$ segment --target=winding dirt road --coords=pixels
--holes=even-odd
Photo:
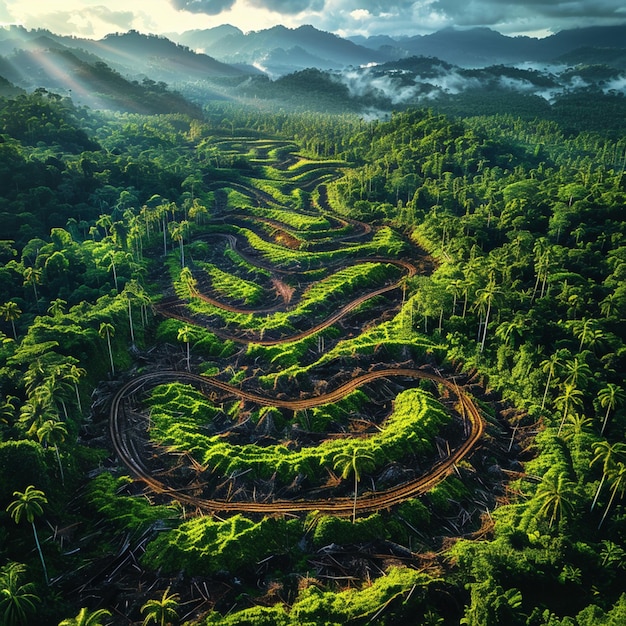
[[[472,452],[484,432],[484,423],[478,407],[471,397],[451,379],[420,369],[387,367],[362,374],[326,393],[311,397],[290,400],[262,395],[233,386],[214,377],[204,376],[182,371],[158,371],[135,377],[120,388],[113,397],[110,410],[110,435],[117,455],[135,477],[143,482],[153,491],[207,512],[241,512],[271,515],[318,511],[339,516],[347,516],[353,514],[354,498],[276,500],[259,502],[251,500],[237,501],[201,498],[173,488],[154,475],[146,466],[138,439],[144,440],[149,418],[135,408],[137,398],[156,385],[177,381],[191,384],[207,395],[219,390],[227,395],[264,406],[272,406],[296,411],[339,401],[349,393],[373,381],[396,378],[414,380],[430,380],[443,387],[456,399],[455,406],[466,435],[462,443],[433,465],[426,474],[388,489],[360,496],[356,503],[356,512],[369,512],[389,508],[408,499],[425,493],[451,473],[458,462]],[[399,288],[406,278],[415,276],[418,270],[414,263],[404,260],[370,257],[357,262],[382,262],[396,265],[405,272],[402,279],[359,296],[313,327],[288,337],[269,339],[245,337],[210,328],[211,332],[221,338],[244,344],[254,343],[266,346],[277,345],[305,338],[333,325],[368,300]],[[168,298],[156,307],[162,314],[192,323],[197,322],[183,312],[184,302],[178,298]],[[258,203],[275,204],[275,199],[261,191],[251,189],[237,183],[228,183],[231,187],[255,197]],[[201,296],[205,300],[225,310],[241,313],[266,313],[277,308],[245,309],[222,303],[207,296]],[[339,220],[342,226],[348,223],[362,227],[355,237],[371,232],[371,228],[355,220]],[[238,245],[233,234],[214,234],[226,238],[234,249]],[[246,259],[263,268],[261,259]],[[322,190],[322,205],[327,200]],[[287,269],[286,273],[297,273]]]
[[[389,489],[359,497],[355,506],[358,512],[370,512],[388,508],[411,498],[425,493],[451,473],[456,463],[470,453],[482,436],[484,429],[484,422],[474,401],[451,380],[422,370],[399,368],[388,368],[367,373],[357,377],[328,393],[307,399],[289,400],[268,397],[245,391],[217,379],[179,371],[155,372],[138,377],[125,384],[114,396],[110,411],[110,431],[115,450],[119,457],[136,478],[141,480],[154,492],[166,495],[182,503],[191,505],[208,512],[240,512],[269,514],[282,514],[318,511],[339,516],[347,516],[353,514],[354,498],[338,498],[322,500],[275,500],[270,502],[232,501],[197,498],[173,489],[153,476],[147,469],[137,451],[131,422],[137,419],[137,414],[130,409],[131,398],[155,385],[171,382],[184,382],[192,384],[201,390],[218,389],[230,395],[262,405],[298,410],[335,402],[354,390],[372,381],[395,377],[430,380],[442,385],[455,394],[462,409],[462,418],[469,431],[463,443],[431,468],[427,474]]]

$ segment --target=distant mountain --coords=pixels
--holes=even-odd
[[[132,68],[136,73],[146,75],[153,79],[168,82],[175,82],[184,77],[188,79],[204,79],[212,77],[241,75],[242,71],[220,62],[205,54],[198,54],[186,47],[179,45],[164,37],[140,34],[136,30],[121,34],[112,34],[99,41],[83,40],[82,46],[118,67]]]
[[[211,78],[219,76],[235,76],[243,74],[242,70],[232,67],[204,54],[197,54],[185,46],[179,45],[164,37],[142,34],[136,31],[112,34],[100,40],[85,39],[59,36],[45,30],[29,31],[20,27],[12,27],[8,29],[0,29],[0,55],[8,56],[16,51],[61,49],[70,50],[79,58],[93,62],[102,60],[125,76],[131,78],[139,78],[148,77],[153,80],[173,83],[181,80],[194,80]]]
[[[175,33],[170,33],[166,36],[173,41],[186,46],[197,52],[208,53],[208,50],[216,48],[219,44],[220,40],[228,36],[242,36],[245,34],[238,28],[228,24],[224,24],[210,29],[202,29],[187,31],[181,34]]]
[[[119,110],[142,113],[162,113],[179,112],[197,116],[201,114],[199,107],[190,103],[177,93],[170,91],[164,83],[146,79],[141,82],[128,80],[101,60],[91,63],[81,59],[69,49],[55,48],[46,50],[17,50],[9,59],[0,58],[0,75],[18,87],[30,90],[42,88],[64,95],[70,95],[77,104],[86,105],[94,108]]]
[[[223,62],[231,64],[243,63],[265,68],[270,75],[280,75],[312,67],[320,69],[340,69],[351,66],[358,66],[389,59],[384,54],[308,25],[293,29],[282,26],[277,26],[264,30],[245,33],[233,27],[195,31],[175,37],[177,42],[202,50]]]
[[[487,28],[476,28],[463,30],[454,28],[447,28],[428,35],[393,39],[379,36],[368,38],[359,37],[349,38],[355,43],[376,50],[383,55],[397,59],[413,55],[433,56],[462,67],[481,67],[494,64],[514,64],[526,62],[554,62],[566,55],[582,47],[601,49],[610,48],[626,51],[626,25],[606,27],[590,27],[563,31],[542,39],[527,37],[509,37]]]

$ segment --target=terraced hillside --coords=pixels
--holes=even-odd
[[[300,159],[292,144],[241,139],[222,143],[222,151],[255,156],[255,165],[266,177],[210,182],[221,199],[211,216],[190,220],[164,262],[168,278],[161,281],[154,307],[161,316],[159,358],[131,376],[115,392],[110,407],[110,434],[118,457],[150,498],[162,503],[175,503],[201,516],[165,533],[147,549],[146,562],[167,572],[187,562],[187,573],[200,573],[215,544],[198,525],[212,525],[218,537],[227,531],[238,546],[237,568],[253,568],[254,559],[276,558],[275,519],[291,519],[316,546],[322,536],[363,550],[362,540],[374,541],[383,561],[393,563],[395,542],[402,542],[403,531],[389,532],[400,523],[423,536],[423,545],[408,555],[407,565],[420,563],[419,551],[436,547],[442,536],[475,533],[489,526],[488,510],[495,505],[501,479],[480,478],[479,473],[496,455],[502,428],[492,421],[486,444],[484,406],[475,399],[481,389],[448,366],[442,370],[446,349],[414,330],[412,320],[419,304],[410,295],[412,282],[432,270],[432,262],[401,233],[387,226],[376,227],[337,215],[328,204],[324,183],[341,172],[342,163]],[[336,537],[315,531],[312,540],[305,528],[328,528],[345,518]],[[336,565],[357,581],[355,566]],[[231,527],[236,519],[247,520],[238,531]]]

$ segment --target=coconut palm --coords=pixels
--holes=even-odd
[[[171,222],[169,225],[170,234],[173,240],[179,243],[181,263],[181,267],[185,267],[184,243],[184,239],[189,231],[190,224],[187,220],[183,220],[179,223],[175,222]]]
[[[564,369],[567,374],[565,382],[575,386],[579,385],[579,382],[583,387],[592,373],[591,369],[585,361],[586,355],[589,352],[584,352],[575,356],[573,359],[566,361]]]
[[[608,476],[617,462],[626,462],[626,444],[619,442],[611,444],[607,441],[602,441],[597,443],[593,447],[594,457],[590,463],[590,467],[601,462],[602,464],[602,477],[598,487],[591,506],[591,510],[593,510],[597,502],[599,495]]]
[[[77,616],[73,618],[68,618],[61,621],[57,626],[103,626],[105,618],[111,617],[110,611],[103,609],[99,609],[94,611],[90,611],[86,608],[81,608]]]
[[[566,383],[563,387],[560,395],[555,400],[555,404],[562,412],[562,418],[559,427],[558,434],[560,435],[565,421],[571,410],[575,408],[582,408],[582,399],[583,393],[572,384]]]
[[[492,305],[498,294],[501,294],[501,289],[496,285],[494,276],[492,275],[489,280],[488,284],[483,288],[477,290],[476,295],[477,296],[476,307],[485,312],[484,313],[482,336],[480,339],[480,352],[483,352],[487,334],[487,329],[489,324],[492,307]]]
[[[352,474],[354,478],[353,522],[354,523],[356,519],[356,507],[358,492],[358,483],[360,480],[362,471],[372,467],[375,462],[374,455],[363,447],[354,446],[350,449],[339,452],[333,459],[333,468],[341,473],[342,478],[346,479]]]
[[[36,612],[36,605],[41,602],[40,598],[33,593],[34,586],[32,582],[22,583],[22,577],[26,570],[23,564],[12,562],[0,570],[0,623],[6,626],[14,626],[30,624],[30,616]]]
[[[112,349],[111,342],[111,338],[115,333],[115,329],[113,325],[107,322],[101,322],[98,333],[101,338],[106,338],[110,360],[111,370],[112,375],[115,375],[115,370]]]
[[[611,495],[597,529],[601,527],[605,520],[612,505],[614,500],[618,493],[623,497],[626,490],[626,463],[622,461],[617,461],[609,472],[607,477],[610,485]]]
[[[185,325],[178,329],[177,338],[186,344],[186,354],[187,370],[190,371],[190,348],[191,334],[192,330],[189,325]]]
[[[608,383],[604,388],[599,391],[598,396],[601,407],[606,408],[606,412],[603,421],[601,429],[601,434],[603,434],[608,422],[610,412],[615,410],[619,406],[623,405],[626,400],[626,394],[621,387],[613,383]]]
[[[547,359],[540,364],[543,372],[548,374],[543,396],[542,401],[541,409],[544,409],[549,388],[553,378],[560,368],[562,368],[564,364],[563,357],[561,351],[556,351]]]
[[[575,495],[575,483],[567,478],[564,472],[557,475],[551,474],[546,474],[537,489],[536,498],[540,500],[541,505],[538,511],[538,515],[547,519],[549,518],[549,527],[551,527],[555,521],[559,521],[564,517],[573,511],[573,499]]]
[[[71,384],[73,385],[76,397],[79,412],[82,413],[82,406],[79,387],[78,383],[81,378],[86,375],[86,369],[79,367],[74,363],[64,365],[64,375]]]
[[[64,484],[64,473],[59,451],[58,445],[62,443],[67,436],[68,432],[64,423],[60,421],[52,419],[47,419],[37,430],[37,437],[42,445],[46,447],[51,444],[54,448],[60,471],[62,484]]]
[[[165,626],[173,621],[178,621],[178,616],[177,611],[179,604],[180,597],[177,593],[170,594],[170,589],[167,588],[160,599],[153,599],[148,601],[141,608],[141,612],[144,616],[143,625],[146,626],[151,623],[157,624],[159,626]]]
[[[36,286],[37,284],[41,284],[42,270],[31,266],[24,268],[24,285],[31,285],[33,289],[34,293],[35,301],[37,303],[39,298]]]
[[[61,315],[65,312],[65,308],[68,302],[60,298],[55,298],[57,299],[52,300],[47,310],[50,315],[54,317],[57,317]]]
[[[17,303],[13,301],[9,301],[0,306],[0,313],[4,320],[11,323],[14,339],[17,340],[17,334],[15,325],[15,321],[21,316],[22,312]]]
[[[49,582],[47,570],[35,524],[35,518],[43,513],[43,505],[47,504],[47,499],[43,491],[37,489],[32,485],[28,485],[24,492],[17,491],[13,492],[13,496],[17,498],[8,505],[7,510],[17,525],[24,517],[32,526],[33,532],[37,549],[42,565],[45,579],[47,584]]]
[[[48,398],[45,397],[43,393],[38,394],[36,393],[26,402],[21,406],[19,418],[20,425],[29,436],[34,436],[38,429],[46,420],[55,418],[56,414]]]

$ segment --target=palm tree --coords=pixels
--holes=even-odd
[[[104,259],[110,259],[110,263],[107,268],[107,269],[112,271],[113,276],[114,280],[115,290],[119,291],[117,272],[115,261],[115,252],[111,251],[104,255]]]
[[[353,522],[355,524],[356,516],[356,507],[358,492],[358,483],[361,477],[361,472],[374,466],[375,460],[373,454],[363,447],[354,446],[351,450],[345,450],[337,454],[333,460],[333,468],[341,473],[342,478],[346,479],[352,474],[354,478]]]
[[[0,313],[6,322],[10,322],[13,330],[14,339],[17,340],[17,336],[15,322],[21,315],[23,313],[15,301],[9,301],[0,306]]]
[[[584,318],[581,320],[575,320],[568,324],[572,329],[574,336],[580,340],[579,348],[579,352],[583,350],[583,346],[587,344],[593,330],[597,329],[598,322],[592,318]]]
[[[178,329],[177,339],[186,344],[186,352],[187,370],[190,371],[190,349],[191,333],[192,329],[189,325],[185,325]]]
[[[68,302],[60,298],[55,298],[57,299],[52,300],[48,309],[48,313],[54,317],[60,316],[65,312],[65,308]]]
[[[59,451],[58,445],[63,443],[68,433],[67,429],[64,423],[60,421],[52,419],[48,419],[39,426],[36,434],[41,444],[45,447],[51,445],[54,447],[60,471],[62,484],[64,485],[64,474]]]
[[[547,359],[540,364],[543,372],[548,374],[543,396],[542,401],[541,409],[544,409],[548,392],[552,379],[559,368],[560,369],[564,363],[562,356],[561,351],[556,351]]]
[[[584,385],[592,373],[590,367],[585,361],[586,355],[589,352],[583,352],[565,363],[565,369],[568,374],[564,381],[576,387],[580,383]]]
[[[56,415],[48,398],[41,394],[34,393],[28,401],[24,403],[20,409],[20,413],[19,420],[21,425],[29,436],[33,436],[46,419],[54,419]]]
[[[546,474],[537,489],[536,496],[540,501],[541,505],[538,511],[538,515],[545,518],[549,518],[549,527],[552,527],[553,523],[560,520],[573,511],[573,504],[572,500],[575,494],[575,483],[567,478],[564,472],[557,475],[551,474]]]
[[[174,620],[178,620],[177,610],[180,598],[176,593],[170,594],[170,589],[167,588],[160,599],[153,599],[148,601],[141,608],[141,613],[145,615],[143,625],[146,626],[152,622],[160,626],[165,626]]]
[[[33,593],[34,584],[30,582],[22,584],[21,580],[26,569],[23,564],[12,562],[0,570],[0,622],[5,626],[15,626],[32,623],[29,619],[30,615],[36,613],[36,604],[41,602],[40,598]]]
[[[129,325],[131,340],[131,345],[134,346],[135,344],[135,338],[133,321],[132,312],[132,301],[135,297],[135,293],[134,288],[132,283],[137,283],[137,281],[131,281],[123,288],[122,295],[127,299],[127,307],[128,311]]]
[[[476,293],[477,297],[476,306],[485,310],[484,315],[484,322],[482,337],[480,340],[480,352],[482,353],[484,349],[489,321],[493,302],[497,295],[501,292],[500,288],[496,285],[493,273],[487,285],[483,289],[478,289]]]
[[[35,517],[43,514],[43,505],[47,504],[47,499],[43,491],[37,489],[32,485],[28,485],[24,492],[16,491],[12,493],[17,499],[10,503],[6,509],[17,524],[25,517],[32,527],[36,545],[42,565],[45,579],[47,585],[49,582],[48,575],[35,524]]]
[[[186,266],[182,268],[180,274],[179,279],[183,284],[188,295],[190,299],[196,296],[198,292],[197,287],[198,281],[194,277],[189,267]]]
[[[190,223],[183,219],[180,223],[172,222],[169,224],[170,234],[173,241],[178,241],[180,249],[181,263],[181,267],[185,267],[184,244],[184,239],[187,234],[189,230]]]
[[[617,461],[611,470],[608,475],[608,479],[611,486],[611,496],[598,526],[598,530],[600,528],[605,520],[617,494],[620,493],[620,497],[623,497],[626,490],[626,463],[621,461]]]
[[[107,322],[101,322],[98,333],[101,338],[106,338],[110,360],[111,370],[112,375],[115,375],[115,370],[111,342],[111,338],[115,333],[115,329],[113,325]]]
[[[82,406],[78,382],[79,382],[80,378],[86,375],[86,370],[74,364],[71,364],[66,368],[65,375],[74,387],[78,408],[80,413],[82,413]]]
[[[571,408],[578,408],[582,407],[582,399],[583,393],[572,384],[568,383],[565,383],[560,396],[555,399],[556,406],[562,410],[562,418],[559,426],[558,435],[560,435],[564,423],[569,413]]]
[[[38,294],[36,286],[37,284],[41,284],[42,270],[31,266],[24,268],[24,285],[31,285],[33,289],[36,303],[38,302]]]
[[[592,447],[595,455],[590,463],[590,467],[599,462],[602,462],[602,477],[594,497],[591,507],[591,511],[593,511],[605,481],[617,462],[626,462],[626,444],[619,442],[611,444],[607,441],[602,441],[597,443]]]
[[[99,609],[94,611],[90,611],[86,608],[81,608],[77,616],[73,618],[68,618],[61,621],[58,626],[103,626],[103,622],[106,618],[111,617],[110,611],[103,609]]]
[[[598,398],[602,407],[607,409],[603,421],[601,429],[601,434],[603,434],[608,422],[610,412],[615,410],[617,407],[622,405],[626,400],[626,394],[622,388],[613,383],[608,383],[604,388],[599,391]]]

